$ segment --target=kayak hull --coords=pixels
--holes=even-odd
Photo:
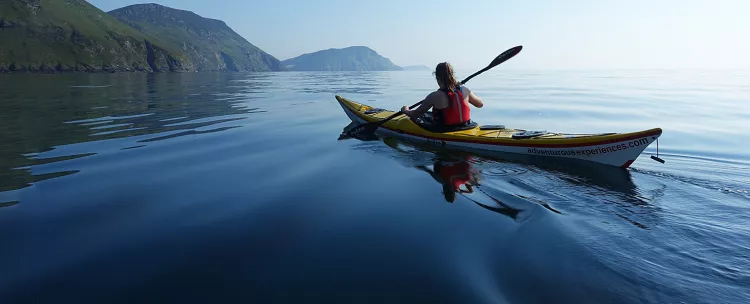
[[[658,128],[635,132],[623,133],[588,134],[567,134],[547,132],[539,132],[540,136],[532,136],[528,138],[514,138],[514,135],[523,134],[524,130],[503,128],[498,130],[486,130],[480,126],[471,129],[451,132],[437,133],[428,131],[403,114],[383,124],[377,129],[376,134],[404,139],[408,141],[426,143],[433,145],[464,150],[475,150],[521,154],[532,156],[572,159],[576,159],[624,168],[628,168],[647,147],[661,136],[662,130]],[[353,122],[362,123],[379,121],[395,113],[391,111],[382,111],[375,113],[365,113],[374,108],[336,95],[336,99],[346,114]]]

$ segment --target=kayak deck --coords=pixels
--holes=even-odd
[[[446,146],[460,146],[466,148],[558,157],[577,158],[627,168],[647,146],[662,134],[662,130],[658,128],[626,133],[572,134],[538,131],[532,131],[509,128],[489,128],[479,125],[469,129],[446,132],[431,132],[404,115],[402,115],[382,124],[376,132],[382,135],[388,135]],[[378,109],[336,95],[337,100],[351,120],[360,123],[380,121],[396,113],[394,111]]]

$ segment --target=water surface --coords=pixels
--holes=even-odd
[[[750,71],[514,71],[497,69],[472,79],[467,85],[485,100],[485,108],[472,110],[475,121],[518,128],[568,132],[623,132],[662,127],[659,149],[664,165],[648,158],[657,151],[653,144],[627,171],[554,162],[529,163],[507,155],[482,155],[453,152],[388,139],[372,142],[336,139],[349,121],[335,101],[336,94],[389,110],[418,102],[435,84],[429,72],[303,73],[0,75],[0,303],[263,302],[312,301],[347,302],[516,303],[742,303],[750,301],[750,137],[744,129],[749,116]],[[475,185],[453,194],[445,177],[453,174]]]

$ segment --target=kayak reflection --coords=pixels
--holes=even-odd
[[[648,227],[638,219],[652,215],[651,222],[658,221],[658,217],[652,217],[653,204],[665,189],[639,189],[634,182],[630,170],[573,160],[535,159],[522,155],[507,153],[476,151],[470,152],[405,141],[390,136],[381,136],[383,146],[375,142],[361,142],[350,146],[354,149],[360,149],[390,157],[403,165],[429,174],[439,185],[445,200],[450,203],[455,202],[459,195],[487,210],[507,216],[520,223],[547,211],[558,214],[557,202],[569,209],[586,208],[604,208],[640,228]]]
[[[603,189],[612,194],[618,195],[623,201],[633,205],[649,205],[649,200],[644,198],[638,190],[632,178],[631,170],[614,167],[573,159],[541,158],[527,155],[479,150],[465,151],[458,149],[448,149],[421,143],[408,142],[392,137],[382,137],[381,139],[385,145],[400,153],[398,159],[410,167],[415,167],[414,162],[423,163],[427,155],[451,155],[455,157],[471,157],[475,163],[489,164],[501,170],[526,170],[548,175],[563,180],[574,186],[591,187],[597,187]],[[338,140],[349,139],[345,132],[357,124],[352,122],[344,128]],[[373,145],[363,145],[362,147],[373,150]],[[493,172],[486,172],[485,175],[492,176]],[[410,148],[404,149],[399,144]],[[468,190],[474,189],[462,188]]]

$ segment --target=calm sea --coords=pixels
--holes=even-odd
[[[436,86],[430,72],[300,73],[0,75],[0,303],[271,303],[292,302],[351,303],[749,303],[750,293],[750,71],[517,71],[498,68],[472,79],[467,86],[484,99],[486,107],[472,110],[474,121],[517,128],[566,132],[628,132],[660,127],[665,131],[658,144],[663,165],[648,158],[657,151],[652,144],[629,170],[595,170],[444,151],[389,139],[371,142],[337,139],[349,121],[334,99],[335,94],[388,110],[415,103]],[[477,179],[479,185],[454,197],[446,196],[434,167],[447,165]]]

